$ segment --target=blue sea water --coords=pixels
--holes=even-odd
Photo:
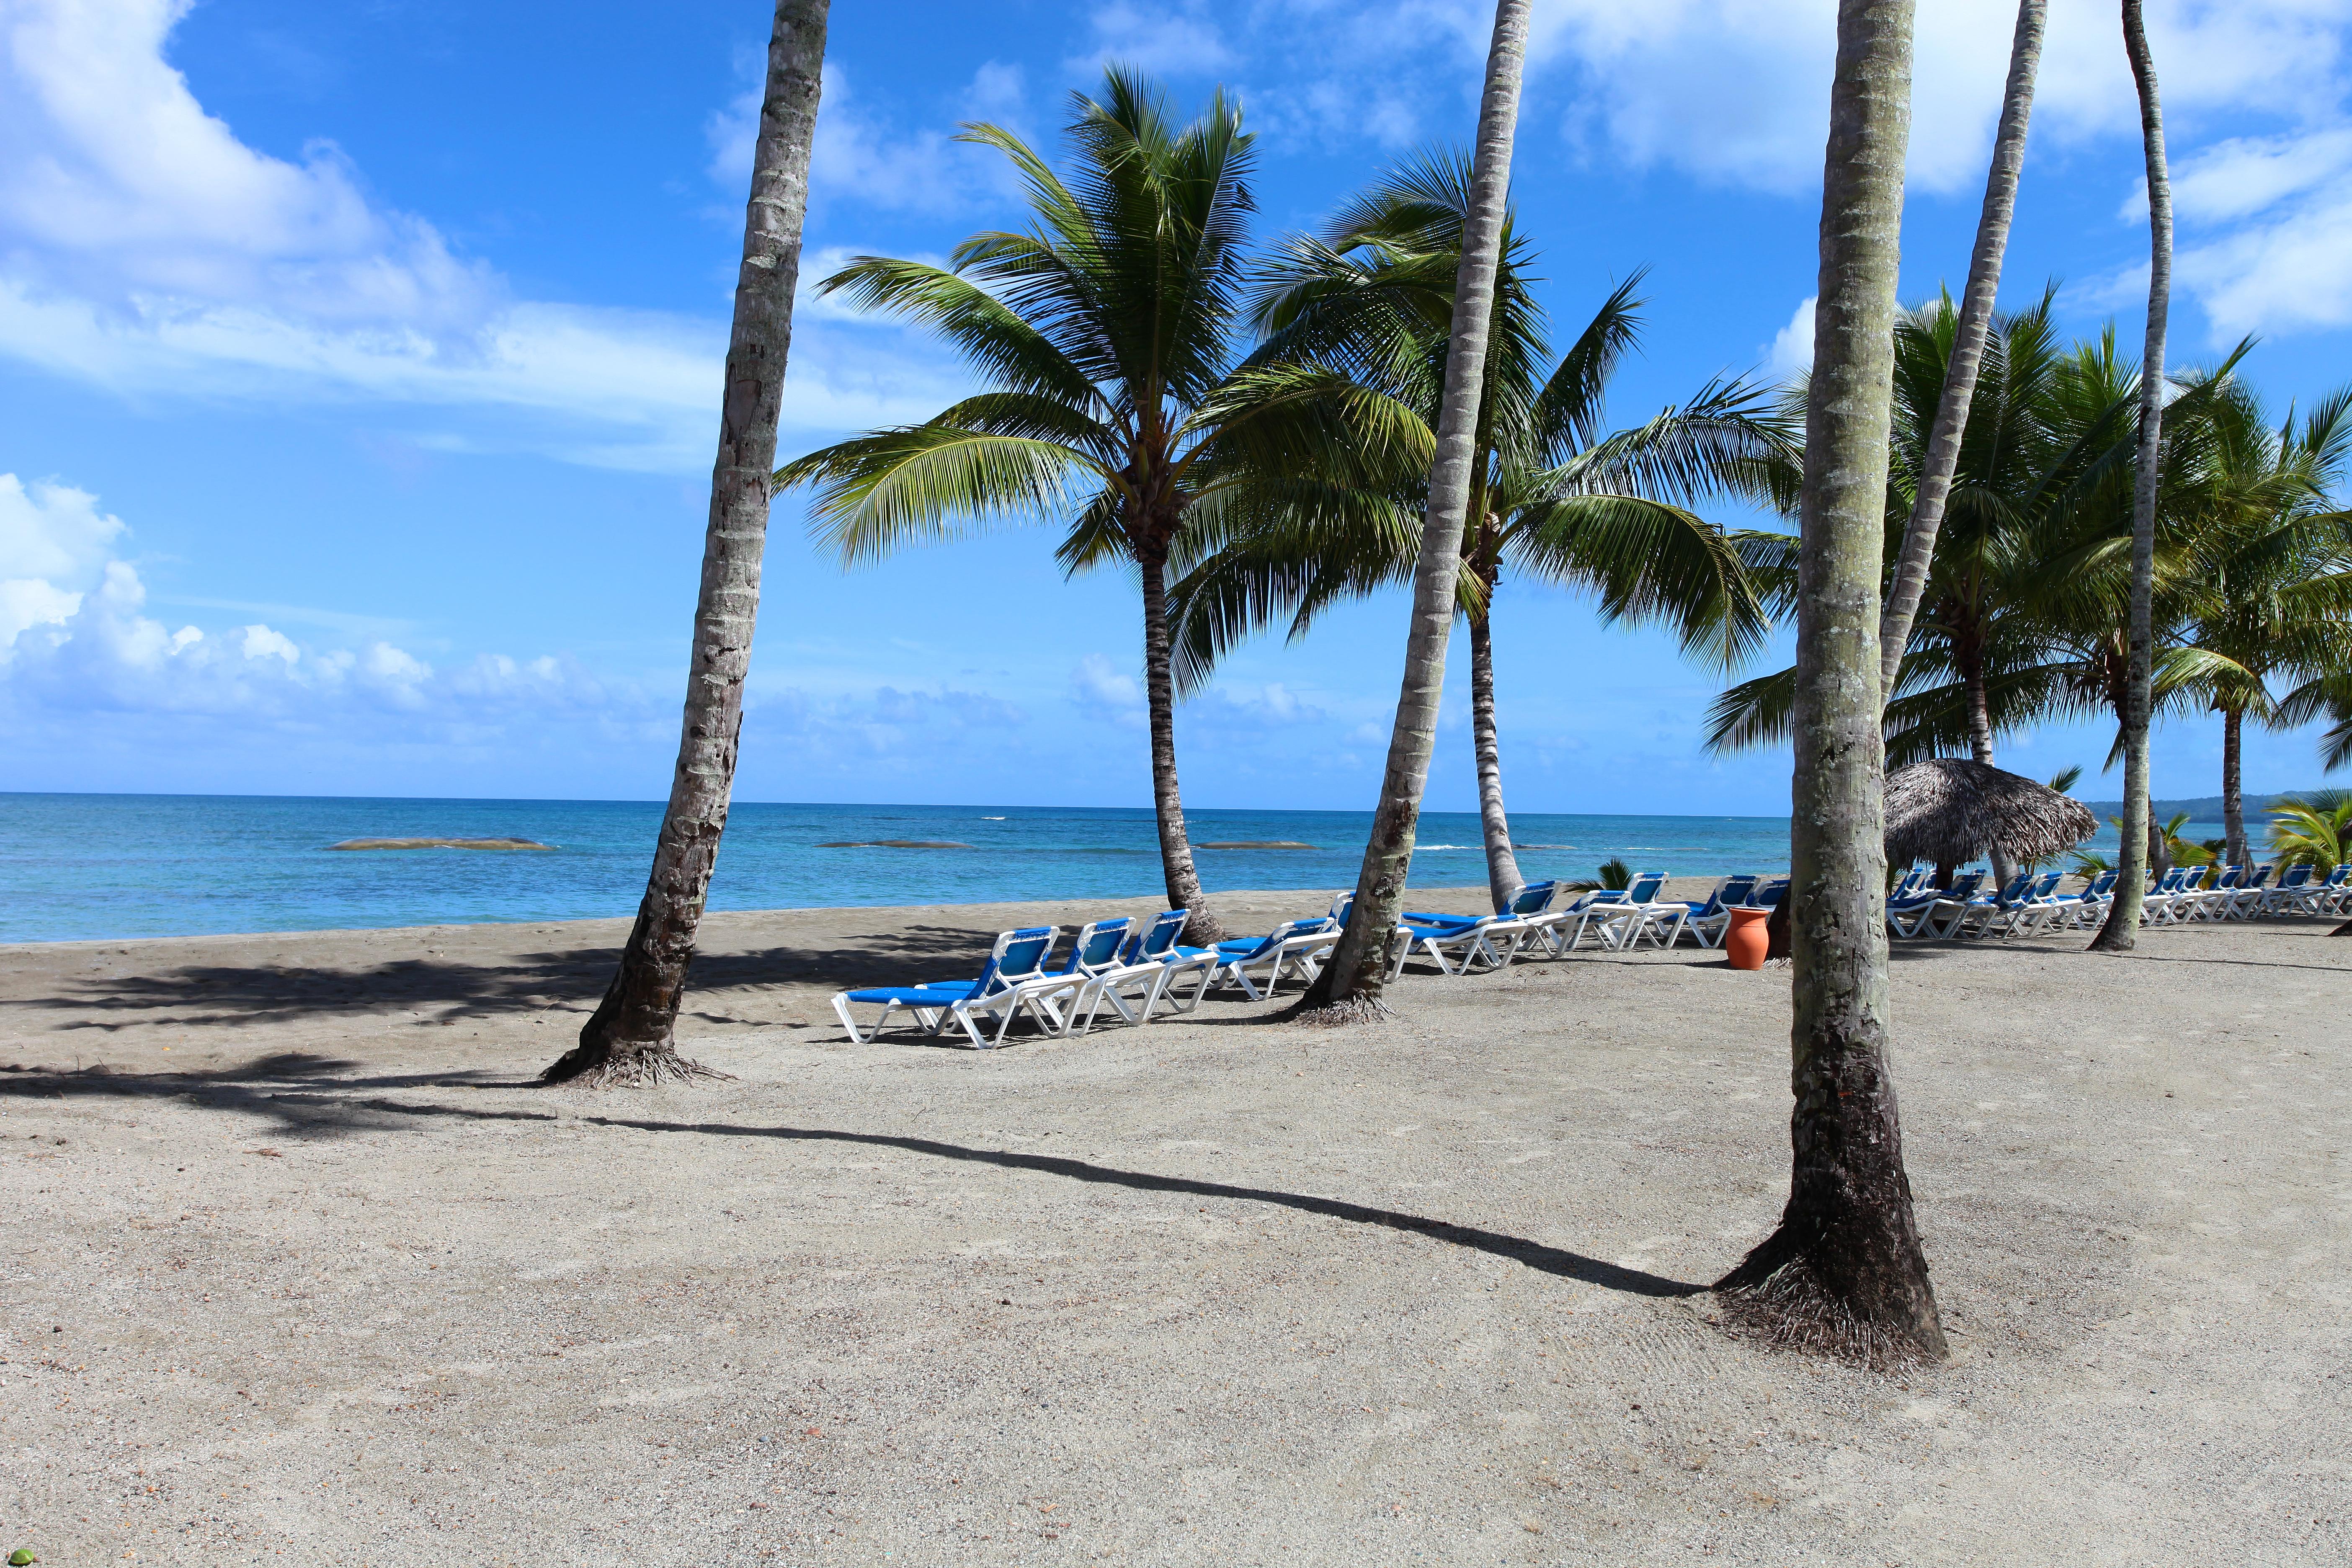
[[[0,794],[0,942],[593,918],[632,915],[641,896],[662,808],[658,803],[617,802]],[[744,804],[734,805],[710,892],[711,908],[728,910],[1150,896],[1161,890],[1155,826],[1150,810]],[[1612,856],[1674,874],[1786,869],[1787,818],[1526,815],[1512,819],[1528,877],[1586,878]],[[1353,886],[1369,826],[1369,813],[1200,810],[1188,818],[1208,890]],[[1428,813],[1410,879],[1421,886],[1471,886],[1486,879],[1478,820],[1474,814]],[[328,846],[355,837],[510,837],[554,845],[552,853],[454,850],[330,851]],[[933,849],[827,847],[887,839],[946,841],[969,847]],[[1307,849],[1213,849],[1212,843],[1274,840],[1307,843]]]

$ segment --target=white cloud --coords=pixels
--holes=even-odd
[[[1144,5],[1127,0],[1114,0],[1097,8],[1088,18],[1096,47],[1068,63],[1074,69],[1093,70],[1112,63],[1132,66],[1156,75],[1180,76],[1214,73],[1237,62],[1202,0],[1165,0],[1160,4]]]
[[[1139,715],[1144,704],[1140,683],[1100,654],[1090,653],[1083,657],[1071,672],[1070,681],[1073,697],[1083,706],[1106,708],[1122,716]]]
[[[134,564],[116,552],[128,531],[88,493],[58,483],[24,486],[13,473],[0,478],[0,710],[12,723],[50,730],[102,713],[211,721],[227,733],[250,733],[253,725],[354,730],[390,720],[389,740],[472,731],[515,721],[535,721],[551,714],[658,713],[631,691],[614,692],[562,658],[523,660],[490,653],[445,673],[405,649],[379,639],[357,647],[307,645],[263,622],[229,627],[214,637],[192,623],[175,627],[148,614],[147,591]]]
[[[715,320],[518,300],[493,268],[458,257],[430,222],[376,204],[332,143],[314,142],[295,163],[250,149],[205,110],[163,52],[191,0],[10,0],[0,30],[0,353],[117,392],[278,402],[363,400],[472,410],[464,435],[433,438],[441,446],[530,449],[589,465],[692,473],[709,462],[726,329]],[[929,415],[940,401],[937,360],[881,352],[820,327],[797,339],[783,416],[795,428],[822,432]],[[974,88],[1003,91],[1001,74]]]
[[[958,211],[1013,195],[1016,188],[999,154],[954,141],[952,127],[925,128],[903,133],[859,102],[847,70],[835,61],[823,67],[823,88],[811,168],[811,184],[831,196],[888,209],[936,214]],[[719,187],[739,200],[748,184],[762,93],[756,80],[705,125],[712,154],[708,172]],[[1025,102],[1024,73],[1018,65],[991,60],[980,66],[955,104],[956,120],[1017,124]]]
[[[2202,305],[2217,346],[2251,333],[2352,326],[2352,130],[2338,126],[2267,139],[2231,139],[2184,159],[2174,179],[2176,219],[2182,237],[2175,257],[2175,284]],[[2116,279],[2115,289],[2144,296],[2147,275],[2144,265]],[[2146,223],[2145,184],[2126,205],[2126,218]]]
[[[1567,66],[1578,78],[1570,132],[1585,143],[1602,142],[1637,166],[1667,165],[1704,178],[1781,191],[1801,191],[1819,180],[1834,41],[1834,0],[1660,0],[1633,7],[1613,0],[1554,0],[1538,7],[1531,54],[1538,63]],[[2150,7],[2151,45],[2162,71],[2167,110],[2184,121],[2203,110],[2239,106],[2298,116],[2327,111],[2337,102],[2346,7],[2337,0],[2180,0]],[[1980,184],[2005,77],[2015,9],[2012,0],[1958,0],[1921,10],[1917,19],[1909,178],[1920,189],[1958,193]],[[2038,147],[2137,130],[2137,108],[2111,9],[2093,5],[2053,6],[2037,87],[2033,137]]]
[[[1788,322],[1775,336],[1766,351],[1766,369],[1776,378],[1786,380],[1810,372],[1813,359],[1816,306],[1816,297],[1809,296],[1800,302]]]

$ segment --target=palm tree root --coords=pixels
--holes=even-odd
[[[1833,1289],[1811,1253],[1784,1225],[1713,1287],[1726,1329],[1736,1336],[1773,1349],[1819,1356],[1885,1372],[1939,1364],[1948,1357],[1942,1331],[1930,1309],[1925,1321],[1900,1308],[1885,1317],[1859,1310],[1853,1294]]]
[[[1320,1005],[1309,1005],[1306,997],[1281,1016],[1283,1021],[1315,1027],[1345,1027],[1391,1019],[1397,1016],[1378,998],[1355,994]]]
[[[2329,935],[2338,937],[2352,936],[2352,921],[2347,921],[2332,931]]]
[[[661,1083],[731,1080],[734,1076],[681,1055],[669,1043],[616,1050],[608,1042],[580,1043],[543,1071],[538,1081],[543,1086],[571,1083],[591,1089],[656,1087]]]

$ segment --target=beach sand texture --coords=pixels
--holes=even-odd
[[[1699,1293],[1772,1223],[1787,1180],[1787,973],[1732,973],[1715,952],[1584,957],[1465,980],[1409,973],[1390,1024],[1339,1032],[1260,1022],[1269,1007],[1213,1001],[1191,1019],[980,1053],[902,1039],[848,1044],[823,1000],[843,984],[974,973],[993,931],[1103,908],[1039,904],[714,915],[681,1036],[731,1082],[602,1095],[526,1084],[564,1046],[607,977],[621,921],[0,948],[0,1531],[51,1563],[705,1564],[2340,1563],[2350,1558],[2352,1072],[2344,1046],[2352,948],[2316,920],[2149,931],[2133,958],[2083,956],[2083,938],[1896,949],[1897,1073],[1920,1220],[1958,1358],[1949,1367],[1888,1379],[1729,1339]],[[1236,931],[1321,908],[1328,892],[1218,898]]]

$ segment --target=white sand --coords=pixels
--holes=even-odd
[[[526,1088],[602,987],[618,922],[0,948],[0,1066],[1,1281],[0,1551],[28,1544],[48,1563],[2332,1563],[2349,1558],[2351,946],[2313,921],[2148,932],[2134,959],[2080,955],[2081,940],[1897,950],[1898,1074],[1921,1221],[1958,1359],[1895,1382],[1729,1340],[1696,1295],[1770,1225],[1786,1182],[1786,971],[1733,974],[1715,954],[1584,958],[1462,981],[1409,975],[1392,1025],[1336,1033],[1256,1022],[1267,1008],[1213,1002],[1192,1020],[982,1054],[917,1043],[846,1044],[821,1000],[839,983],[969,972],[989,931],[1096,908],[1026,906],[716,916],[684,1035],[732,1083],[603,1095]],[[1318,908],[1327,894],[1220,899],[1237,930]]]

